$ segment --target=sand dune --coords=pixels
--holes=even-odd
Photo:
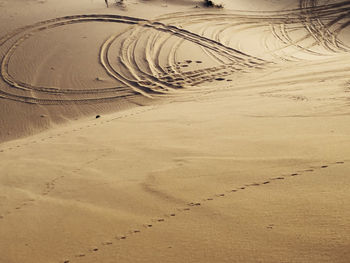
[[[332,262],[349,262],[350,227],[349,220],[349,123],[349,1],[304,0],[296,1],[222,1],[224,8],[205,8],[199,1],[149,1],[127,0],[123,5],[106,7],[104,1],[91,0],[67,1],[6,1],[0,2],[0,55],[1,59],[0,100],[0,263],[37,262]]]
[[[147,97],[152,99],[189,91],[188,87],[203,85],[207,86],[213,81],[232,81],[233,75],[264,69],[293,66],[283,62],[313,61],[319,58],[345,56],[348,50],[346,42],[347,13],[348,3],[342,2],[318,6],[314,1],[300,1],[298,9],[292,6],[289,10],[253,12],[254,11],[189,11],[164,15],[155,20],[150,20],[122,15],[96,14],[73,15],[46,20],[19,28],[1,37],[2,55],[1,75],[3,82],[1,86],[1,97],[9,100],[38,105],[57,105],[98,104],[110,111],[121,104],[123,108],[131,104],[148,103]],[[50,111],[46,106],[43,114],[38,113],[43,108],[31,107],[39,120],[22,120],[22,127],[18,127],[14,133],[4,129],[0,135],[5,140],[45,128],[52,122],[59,123],[65,118],[76,118],[76,109],[70,109],[64,106],[64,116],[57,116],[57,110]],[[91,109],[85,106],[79,110],[84,115],[91,115]],[[50,115],[50,122],[40,120],[39,116],[46,114]],[[11,128],[11,120],[5,120],[3,126]],[[191,50],[192,56],[188,58],[186,50]],[[3,108],[18,108],[11,105]],[[104,40],[103,44],[95,43]]]

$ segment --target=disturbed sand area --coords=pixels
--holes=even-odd
[[[0,263],[29,262],[269,262],[349,262],[350,232],[350,177],[350,119],[349,115],[350,5],[347,1],[242,1],[223,1],[224,9],[207,9],[192,1],[125,1],[125,6],[105,8],[104,1],[91,0],[67,1],[48,1],[0,0],[0,44],[1,68],[0,93]]]

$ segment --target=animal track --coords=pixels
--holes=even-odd
[[[257,183],[252,183],[254,184],[245,185],[246,187],[253,186],[259,186],[261,184]],[[231,189],[231,191],[232,191],[232,190]]]
[[[241,187],[227,191],[227,193],[236,193],[236,192],[248,189],[252,187],[257,187],[266,185],[272,183],[273,181],[284,180],[287,178],[283,176],[272,178],[270,180],[266,180],[259,183],[255,182],[256,183],[246,184]],[[186,205],[196,208],[195,207],[199,208],[203,205],[199,202],[191,202]],[[163,223],[167,220],[161,217],[152,219],[152,222],[157,223]],[[128,232],[130,236],[134,234],[141,234],[141,231],[139,229],[135,229]],[[127,239],[128,235],[119,235],[114,238],[121,241]],[[105,246],[111,246],[115,244],[110,241],[106,241],[101,244]],[[202,198],[203,202],[214,201],[215,198],[209,197],[207,198]],[[176,209],[180,212],[190,211],[190,207],[184,207],[186,208]],[[143,224],[143,228],[151,228],[155,226],[152,224]],[[224,198],[229,195],[222,194],[216,194],[217,197]],[[288,176],[293,177],[297,175],[303,175],[299,172],[297,173],[292,173]],[[306,169],[302,171],[309,173],[316,170],[314,169]],[[318,168],[323,169],[330,167],[327,165],[323,165]],[[90,252],[95,252],[99,250],[97,248],[90,250],[92,249],[86,251]],[[271,230],[275,225],[271,224],[266,227]],[[77,255],[76,257],[83,257],[87,255],[82,253]],[[168,213],[169,217],[175,217],[175,213]],[[334,164],[344,164],[344,162],[338,162]]]
[[[192,206],[200,206],[201,204],[202,203],[197,203],[199,202],[195,203],[192,202],[187,205]]]
[[[275,178],[270,179],[272,180],[284,180],[286,178],[282,177],[277,177]]]

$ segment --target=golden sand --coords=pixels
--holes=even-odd
[[[349,47],[349,3],[345,1],[271,1],[222,1],[224,8],[206,8],[197,1],[150,1],[128,0],[116,6],[109,0],[109,9],[103,0],[0,0],[0,46],[1,68],[0,93],[0,263],[22,263],[217,262],[315,263],[350,262],[350,184]]]

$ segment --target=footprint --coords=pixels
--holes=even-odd
[[[295,173],[291,174],[291,176],[297,176],[298,174],[299,173]]]
[[[224,197],[226,195],[224,194],[219,194],[216,196],[220,197]]]
[[[197,63],[198,64],[204,63],[203,62],[199,60],[195,62]]]
[[[76,255],[76,257],[85,257],[87,255],[83,254],[80,254]]]
[[[172,217],[173,217],[177,214],[173,213],[169,215],[171,216]]]
[[[137,229],[132,232],[134,233],[140,233],[141,231]]]
[[[215,78],[215,80],[220,81],[226,80],[224,78],[218,77],[220,78]]]
[[[270,183],[270,181],[266,181],[261,184],[264,184],[265,185]]]
[[[164,222],[166,220],[162,218],[160,218],[156,220],[159,222]]]
[[[91,250],[95,252],[99,250],[98,248],[94,248],[94,249]]]
[[[191,62],[192,64],[192,60],[186,60],[185,62],[190,64]]]
[[[284,180],[286,178],[282,177],[277,177],[275,178],[271,179],[273,180]]]
[[[320,167],[322,168],[327,168],[328,166],[327,165],[323,165],[323,166]]]
[[[342,161],[337,161],[336,164],[344,164],[344,162]]]
[[[112,245],[114,243],[112,242],[108,241],[106,242],[102,242],[102,245]]]

